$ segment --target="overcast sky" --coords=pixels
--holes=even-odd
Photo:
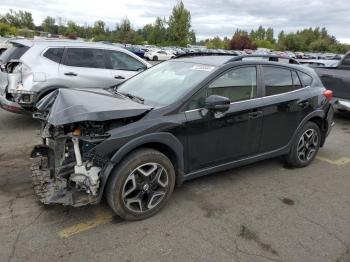
[[[219,36],[232,36],[233,32],[238,28],[249,30],[254,29],[261,25],[275,28],[275,36],[282,29],[288,32],[307,27],[324,27],[340,41],[350,43],[350,0],[229,0],[184,0],[185,7],[190,10],[192,17],[192,26],[196,33],[198,39]],[[123,18],[127,16],[135,28],[140,28],[145,24],[154,22],[157,16],[168,18],[172,8],[178,1],[175,0],[58,0],[0,0],[0,13],[5,13],[11,8],[16,10],[20,9],[30,11],[33,15],[35,24],[39,25],[47,15],[55,17],[60,16],[68,20],[72,20],[80,24],[86,23],[91,24],[95,21],[100,19],[106,22],[108,26],[113,27]]]

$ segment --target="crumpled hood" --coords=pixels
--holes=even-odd
[[[46,96],[36,104],[36,108],[39,113],[49,112],[46,121],[55,126],[84,121],[102,121],[125,118],[137,116],[147,112],[152,109],[152,107],[138,103],[126,98],[120,98],[103,89],[84,90],[72,89],[59,89]]]

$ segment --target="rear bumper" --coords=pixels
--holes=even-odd
[[[328,136],[331,130],[334,125],[334,108],[332,104],[331,104],[328,110],[326,118],[327,124],[327,131],[326,136]]]
[[[29,112],[27,111],[21,106],[17,103],[6,99],[5,94],[1,95],[0,96],[0,107],[10,112],[24,114],[29,114]]]
[[[337,98],[333,98],[333,104],[335,109],[340,110],[346,111],[350,111],[350,101],[349,99]]]

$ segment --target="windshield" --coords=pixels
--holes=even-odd
[[[153,106],[166,106],[176,101],[190,91],[195,86],[203,80],[217,68],[212,66],[183,62],[171,61],[161,63],[134,77],[124,83],[118,87],[118,92],[131,95],[139,98],[143,100],[145,104]]]

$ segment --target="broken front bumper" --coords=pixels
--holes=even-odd
[[[31,168],[32,179],[34,190],[40,201],[44,204],[60,204],[74,206],[82,206],[88,204],[97,204],[101,199],[103,192],[99,190],[100,184],[100,175],[102,175],[102,171],[100,167],[92,165],[92,162],[86,159],[84,160],[81,154],[81,149],[79,145],[79,139],[76,137],[70,138],[61,137],[63,138],[52,140],[54,139],[44,138],[45,143],[40,145],[35,146],[30,155],[33,160]],[[74,150],[68,149],[73,145],[67,145],[71,140],[73,143]]]

